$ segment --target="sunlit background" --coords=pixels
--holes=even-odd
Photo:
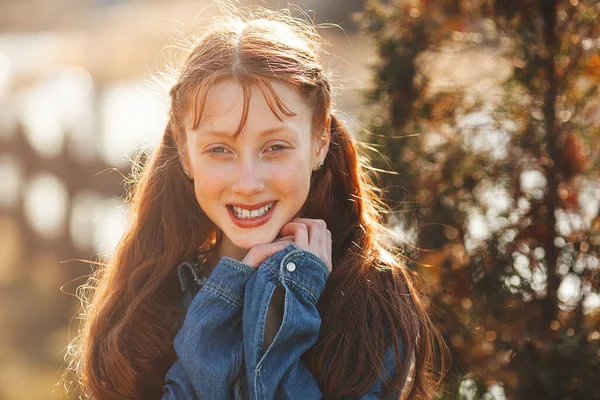
[[[64,396],[59,380],[66,346],[78,323],[74,318],[79,302],[73,295],[90,271],[90,265],[75,259],[96,260],[99,255],[110,255],[122,231],[126,209],[123,203],[122,177],[112,167],[127,175],[130,160],[141,147],[150,148],[159,140],[166,122],[168,87],[157,84],[155,79],[171,55],[166,49],[169,39],[183,29],[202,26],[202,20],[215,13],[215,7],[204,8],[208,1],[108,0],[8,0],[0,2],[0,253],[0,399],[46,399]],[[353,93],[366,83],[365,55],[370,53],[368,41],[351,30],[330,27],[323,32],[334,44],[330,64],[342,83],[338,104],[350,110],[358,101]],[[320,21],[342,24],[352,12],[360,10],[361,1],[306,1],[297,3],[305,10],[313,9]]]
[[[0,0],[0,327],[0,399],[48,399],[65,397],[60,382],[66,346],[78,322],[75,318],[79,302],[73,295],[89,274],[91,265],[82,261],[110,255],[122,232],[126,210],[121,174],[129,173],[130,160],[140,148],[150,148],[159,140],[166,122],[168,87],[154,82],[166,60],[168,39],[186,27],[202,25],[202,20],[216,11],[204,1],[131,0]],[[485,97],[485,105],[457,120],[455,126],[442,125],[424,137],[424,148],[438,154],[453,133],[468,151],[483,154],[498,162],[508,157],[508,142],[516,123],[508,119],[498,126],[491,111],[503,89],[499,84],[511,74],[511,63],[501,57],[495,49],[473,47],[485,39],[488,21],[482,16],[477,29],[467,33],[456,30],[452,43],[423,55],[431,94],[453,87],[468,88],[466,102]],[[331,44],[326,64],[333,73],[337,110],[358,137],[362,134],[360,119],[366,113],[362,91],[372,84],[370,65],[376,57],[373,39],[360,32],[353,16],[364,7],[363,0],[307,1],[295,1],[302,9],[315,11],[317,23],[338,24],[319,31]],[[463,211],[469,215],[462,250],[468,253],[507,225],[516,223],[530,207],[529,200],[543,198],[547,179],[534,167],[517,176],[523,193],[517,204],[502,182],[479,185],[473,195],[486,205],[485,211],[474,207]],[[600,209],[600,181],[589,180],[578,195],[583,213],[558,212],[557,225],[560,235],[567,238],[570,232],[592,224]],[[565,304],[582,299],[586,314],[597,312],[600,302],[597,290],[581,292],[577,274],[566,273],[558,294]],[[520,274],[508,278],[507,287],[519,285],[521,279],[531,280],[533,290],[545,291],[545,275],[529,265],[531,259],[544,259],[542,247],[531,249],[533,258],[515,254],[514,267]],[[598,257],[590,257],[576,268],[599,269]],[[399,223],[397,231],[409,240],[416,240],[416,233]],[[494,398],[503,398],[502,388],[490,386]],[[278,1],[259,2],[277,8]],[[503,239],[509,243],[513,238],[508,230]],[[600,38],[590,44],[600,49]],[[470,308],[469,298],[461,306]]]

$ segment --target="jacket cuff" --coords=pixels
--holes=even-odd
[[[203,287],[213,291],[239,306],[243,305],[245,285],[247,281],[256,271],[256,269],[246,264],[229,257],[223,256],[208,277]]]
[[[299,248],[293,243],[289,243],[283,251],[283,257],[273,261],[279,262],[266,262],[264,265],[277,280],[282,283],[288,283],[300,289],[309,296],[313,303],[316,303],[324,289],[329,275],[327,266],[323,260],[311,252]]]

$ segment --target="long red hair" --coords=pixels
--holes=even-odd
[[[384,245],[386,208],[379,191],[370,178],[366,159],[358,154],[354,140],[331,108],[331,89],[318,59],[322,41],[311,23],[292,17],[290,12],[256,9],[249,15],[228,8],[226,16],[215,19],[202,36],[190,40],[191,49],[170,92],[171,112],[162,140],[146,161],[132,175],[133,188],[129,198],[129,223],[110,260],[97,269],[86,286],[90,291],[91,302],[84,301],[84,316],[80,333],[70,346],[70,370],[74,373],[83,397],[98,399],[152,399],[161,397],[165,374],[176,358],[172,342],[179,326],[169,322],[181,317],[178,303],[180,294],[175,269],[180,262],[197,254],[200,248],[217,246],[220,237],[215,226],[198,205],[192,185],[184,176],[181,166],[187,163],[184,116],[191,112],[198,124],[208,88],[219,78],[234,78],[245,88],[246,109],[237,133],[241,132],[245,123],[250,85],[259,85],[274,113],[293,114],[277,96],[270,82],[277,81],[295,85],[313,109],[313,132],[322,132],[327,117],[331,116],[331,144],[323,168],[313,174],[309,196],[299,215],[325,220],[333,238],[333,271],[317,305],[322,318],[319,340],[304,356],[326,399],[359,396],[367,392],[381,374],[383,355],[388,346],[404,350],[396,352],[396,374],[386,381],[385,392],[388,396],[395,390],[403,390],[407,398],[431,399],[443,376],[446,348],[426,309],[425,301],[415,288],[413,275],[393,249]]]

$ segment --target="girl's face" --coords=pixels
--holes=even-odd
[[[192,115],[188,115],[186,122],[190,176],[194,179],[195,195],[201,208],[223,233],[223,245],[248,250],[256,244],[273,242],[283,226],[294,218],[306,201],[309,191],[311,174],[324,159],[329,147],[328,123],[323,140],[314,140],[311,132],[312,110],[303,100],[299,91],[290,85],[276,82],[271,82],[280,99],[296,115],[289,117],[279,113],[283,123],[272,112],[259,87],[252,86],[247,121],[236,141],[232,137],[242,118],[244,99],[241,85],[232,79],[220,80],[209,90],[200,123],[196,130],[190,130]]]

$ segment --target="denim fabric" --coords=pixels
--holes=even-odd
[[[318,337],[321,321],[316,304],[325,286],[328,276],[327,266],[319,257],[291,243],[283,250],[268,258],[256,269],[228,257],[223,257],[192,301],[182,326],[175,338],[174,345],[178,360],[167,372],[162,399],[233,399],[232,387],[236,379],[241,379],[246,399],[297,399],[310,400],[323,398],[318,383],[300,357],[315,343]],[[263,353],[264,332],[268,307],[274,291],[279,285],[285,289],[284,311],[283,319],[278,332],[267,350]],[[384,368],[391,376],[394,372],[394,351],[390,347],[384,356]],[[369,400],[380,399],[379,394],[384,380],[380,379],[362,399]]]
[[[245,283],[257,270],[232,258],[223,257],[215,267],[210,276],[196,295],[190,305],[185,319],[174,340],[174,346],[178,359],[166,374],[163,392],[163,399],[228,399],[233,382],[240,373],[243,361],[242,324],[242,311]]]

